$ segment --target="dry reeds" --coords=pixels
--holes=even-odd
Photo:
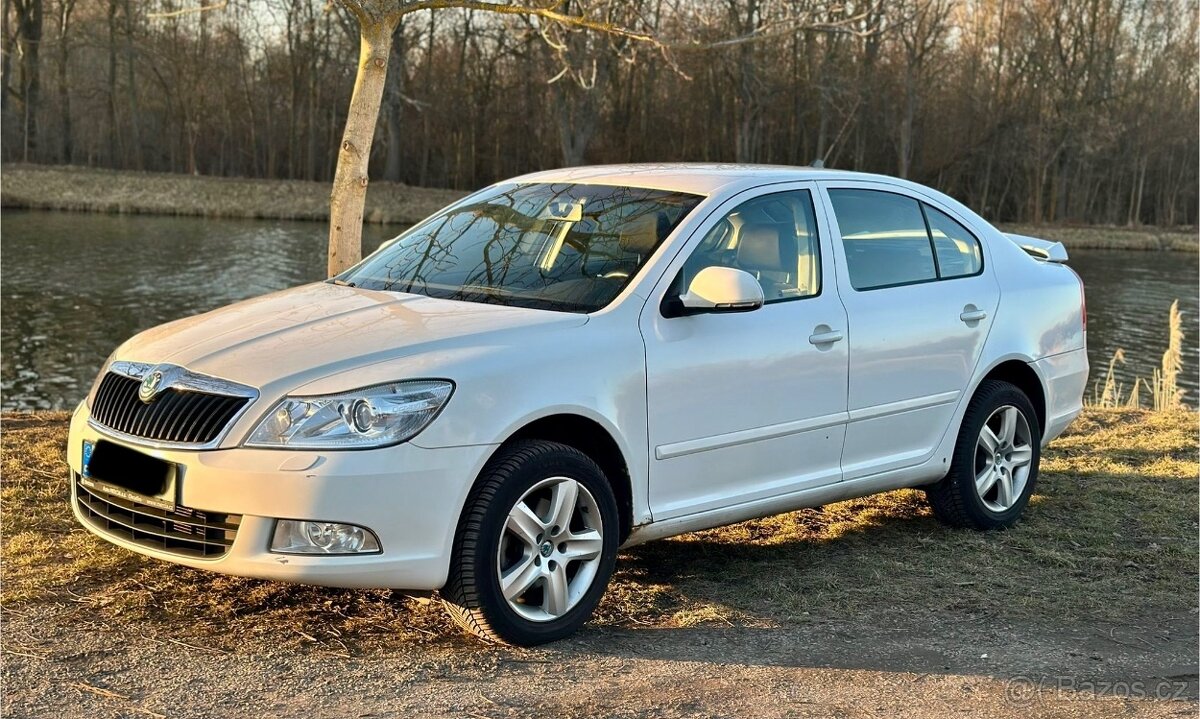
[[[1168,346],[1161,359],[1160,367],[1154,369],[1150,379],[1137,378],[1128,395],[1124,395],[1122,386],[1115,378],[1115,365],[1125,363],[1124,349],[1118,348],[1109,363],[1103,381],[1097,379],[1094,386],[1092,399],[1085,404],[1098,408],[1141,408],[1141,386],[1146,385],[1150,396],[1150,408],[1156,412],[1167,412],[1182,409],[1185,392],[1178,385],[1178,377],[1182,367],[1182,353],[1183,343],[1182,314],[1179,308],[1179,303],[1176,299],[1170,307],[1168,324],[1169,330]]]

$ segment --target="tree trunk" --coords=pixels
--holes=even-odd
[[[134,26],[131,3],[126,0],[124,5],[126,70],[127,76],[127,91],[130,110],[131,147],[133,154],[134,169],[142,170],[144,165],[140,131],[140,113],[135,70]]]
[[[106,129],[108,136],[108,146],[106,152],[108,162],[113,166],[117,165],[118,149],[118,130],[116,120],[116,76],[117,70],[116,41],[115,37],[116,29],[116,6],[117,0],[109,0],[106,14],[108,35],[106,89]]]
[[[564,166],[570,167],[583,165],[586,151],[591,139],[595,124],[594,117],[589,114],[590,110],[576,108],[575,112],[560,106],[559,111],[560,137],[560,145]]]
[[[40,90],[40,66],[39,53],[42,40],[43,12],[41,0],[27,0],[16,3],[17,21],[17,48],[20,60],[22,125],[24,136],[23,161],[29,162],[37,158],[38,133],[37,118]]]
[[[317,117],[319,85],[317,81],[317,71],[310,69],[307,94],[305,172],[305,180],[316,181],[317,137],[316,119]]]
[[[1,0],[0,5],[0,117],[7,119],[7,112],[10,106],[10,98],[15,93],[15,89],[11,87],[11,70],[12,42],[9,26],[10,0]]]
[[[758,89],[758,70],[752,42],[742,43],[740,48],[739,75],[739,106],[740,114],[735,137],[735,160],[740,163],[754,162],[758,160],[757,154],[759,142],[761,115],[762,111]],[[755,28],[753,16],[747,22],[747,28]]]
[[[330,276],[337,274],[357,263],[361,258],[362,223],[368,182],[368,167],[372,143],[385,85],[395,19],[385,19],[361,26],[359,62],[336,168],[331,195],[328,270]]]
[[[390,70],[387,83],[384,118],[386,134],[386,152],[383,179],[392,182],[402,182],[403,138],[403,124],[402,120],[404,108],[402,95],[404,90],[406,49],[403,23],[399,23],[391,54],[394,66]]]
[[[903,178],[908,178],[911,170],[911,165],[913,158],[913,127],[916,110],[916,86],[917,82],[916,73],[910,69],[906,74],[905,96],[904,105],[899,132],[898,157],[898,177]]]
[[[70,40],[69,35],[71,16],[75,4],[75,0],[64,0],[59,9],[59,48],[58,89],[59,101],[62,120],[62,128],[60,150],[61,161],[70,165],[73,158],[73,134],[69,85]]]
[[[580,87],[571,77],[565,77],[554,85],[554,96],[556,100],[562,162],[568,167],[583,165],[586,152],[593,136],[599,111],[597,94],[601,92],[601,82],[597,81],[593,87],[588,88]]]
[[[425,62],[422,100],[431,103],[433,96],[432,88],[435,46],[436,36],[435,37],[437,13],[432,13],[429,18],[428,39],[428,45]],[[427,110],[422,113],[422,125],[423,129],[422,144],[422,156],[418,184],[425,187],[430,184],[429,171],[431,159],[431,112]]]

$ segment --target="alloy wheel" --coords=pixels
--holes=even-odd
[[[1032,439],[1029,424],[1023,413],[1016,406],[1004,405],[995,410],[984,424],[977,441],[975,455],[975,486],[977,494],[985,507],[992,512],[1002,513],[1012,508],[1021,497],[1028,481],[1033,457]]]
[[[501,533],[496,564],[502,594],[511,609],[529,621],[545,622],[557,619],[572,609],[586,594],[599,571],[603,547],[603,522],[596,500],[586,487],[574,479],[558,476],[540,481],[523,494],[510,511]]]

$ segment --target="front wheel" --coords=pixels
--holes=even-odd
[[[1041,432],[1037,416],[1028,397],[1016,386],[1006,382],[990,380],[981,383],[963,418],[949,473],[941,482],[926,489],[926,494],[937,518],[949,526],[974,528],[983,530],[1009,528],[1019,519],[1031,496],[1038,476]]]
[[[562,639],[575,631],[589,618],[601,598],[615,564],[619,530],[616,500],[602,471],[590,458],[572,447],[547,441],[524,441],[505,449],[489,462],[470,495],[456,537],[449,582],[443,594],[449,613],[460,626],[486,640],[524,646],[529,646]]]

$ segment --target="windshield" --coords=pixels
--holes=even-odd
[[[614,299],[664,239],[703,198],[692,194],[649,189],[577,184],[528,184],[502,186],[423,222],[336,279],[363,288],[421,294],[431,297],[585,313],[601,309]]]

